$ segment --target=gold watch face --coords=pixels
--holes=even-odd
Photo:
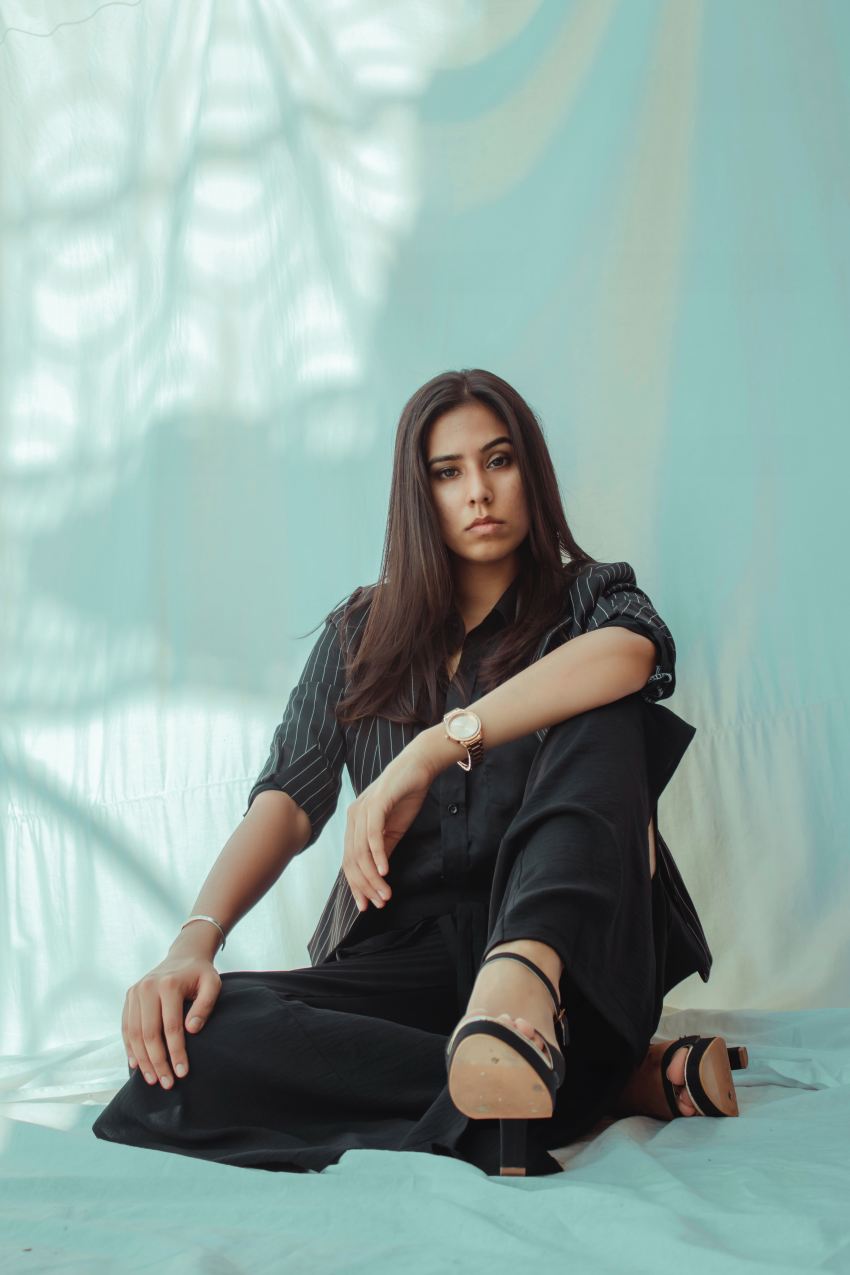
[[[452,738],[460,742],[473,738],[479,732],[479,720],[476,714],[469,712],[465,712],[457,715],[449,722],[447,728]]]

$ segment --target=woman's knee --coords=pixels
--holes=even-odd
[[[644,704],[640,693],[636,692],[574,714],[549,728],[549,733],[568,736],[576,734],[591,734],[604,736],[610,733],[624,728],[642,732]]]
[[[593,783],[594,776],[603,776],[606,782],[614,785],[634,783],[634,777],[646,775],[646,744],[642,702],[639,695],[630,695],[572,716],[550,727],[530,768],[526,793],[531,790],[535,781],[549,777],[586,775]]]

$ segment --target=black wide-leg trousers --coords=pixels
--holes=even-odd
[[[249,970],[222,973],[220,994],[209,1020],[198,1034],[185,1033],[190,1072],[169,1090],[147,1084],[137,1068],[91,1126],[97,1137],[251,1168],[318,1172],[352,1148],[415,1150],[462,1158],[492,1175],[499,1172],[499,1120],[471,1120],[457,1111],[447,1094],[445,1054],[446,1039],[465,1010],[481,960],[496,945],[522,938],[546,942],[565,963],[559,989],[570,1029],[566,1076],[552,1117],[528,1121],[529,1174],[558,1172],[560,1165],[548,1152],[589,1131],[606,1113],[650,1043],[663,1007],[669,904],[658,874],[650,878],[648,826],[654,803],[649,789],[643,716],[647,708],[637,693],[577,715],[550,728],[533,757],[522,802],[496,851],[490,899],[453,900],[444,911],[342,946],[320,965],[285,971]]]

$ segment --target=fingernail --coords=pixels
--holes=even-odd
[[[192,1029],[196,1029],[200,1027],[202,1020],[198,1017],[192,1017],[189,1021],[188,1026]]]
[[[155,1077],[150,1073],[145,1073],[145,1077],[147,1082],[151,1084],[155,1083]]]
[[[171,1077],[167,1076],[161,1076],[160,1079],[162,1086],[167,1089],[171,1087],[172,1082]]]
[[[183,1077],[186,1073],[187,1068],[185,1064],[181,1062],[176,1065],[175,1069],[178,1076]]]

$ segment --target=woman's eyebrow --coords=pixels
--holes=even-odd
[[[507,436],[502,435],[487,442],[478,450],[482,453],[497,445],[506,443],[511,444],[512,440]],[[463,454],[457,453],[433,457],[425,463],[430,467],[434,463],[464,458]]]

